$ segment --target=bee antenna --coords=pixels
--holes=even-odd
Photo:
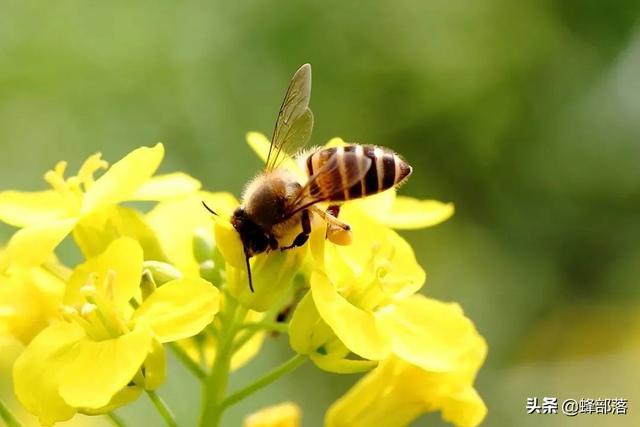
[[[245,255],[246,266],[247,270],[248,277],[249,287],[252,293],[254,293],[254,289],[253,287],[251,269],[249,260],[249,256]]]
[[[205,208],[206,209],[211,213],[216,216],[218,216],[218,214],[207,205],[205,201],[202,201],[202,203]]]

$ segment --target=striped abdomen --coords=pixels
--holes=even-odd
[[[306,162],[307,175],[311,176],[319,171],[324,171],[312,185],[311,191],[321,195],[323,199],[331,201],[343,201],[363,197],[381,192],[402,183],[412,172],[412,168],[399,156],[389,149],[372,145],[365,145],[353,144],[345,146],[320,149],[307,157]],[[322,167],[330,161],[333,167]]]

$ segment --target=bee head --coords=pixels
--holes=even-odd
[[[249,217],[244,207],[241,206],[236,209],[233,214],[231,219],[231,223],[234,228],[239,234],[245,250],[245,254],[250,257],[263,252],[267,249],[269,242],[268,238],[264,230]]]
[[[252,281],[251,269],[249,259],[253,256],[266,251],[269,245],[269,238],[262,228],[255,223],[248,215],[244,207],[240,206],[234,212],[231,218],[231,223],[235,230],[239,233],[243,246],[247,271],[249,287],[252,293],[254,291]]]

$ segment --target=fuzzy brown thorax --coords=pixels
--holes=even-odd
[[[266,232],[270,232],[274,226],[286,220],[286,213],[287,203],[291,201],[297,194],[301,187],[293,174],[283,170],[279,170],[262,174],[255,178],[247,187],[243,196],[243,201],[242,205],[247,215],[252,221]]]

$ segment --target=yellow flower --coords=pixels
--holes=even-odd
[[[392,357],[386,360],[352,387],[348,392],[331,406],[327,412],[325,422],[326,427],[404,427],[425,412],[441,411],[443,419],[459,427],[474,427],[481,423],[487,412],[486,406],[471,384],[478,368],[484,358],[485,345],[479,341],[460,362],[459,369],[451,372],[431,372],[410,364],[398,358]]]
[[[214,239],[212,214],[203,207],[203,202],[217,211],[222,212],[232,212],[238,201],[230,193],[220,192],[214,193],[201,191],[160,202],[146,215],[145,219],[158,239],[159,243],[169,262],[182,272],[187,277],[202,277],[204,272],[211,272],[216,269],[216,275],[225,270],[223,265],[215,265],[214,261],[223,261],[219,259],[215,259],[219,252]]]
[[[4,271],[0,271],[0,335],[9,335],[26,344],[53,320],[60,318],[57,307],[61,304],[64,291],[65,283],[60,277],[41,267],[23,268],[15,268],[6,261]],[[65,276],[69,274],[64,267],[58,264],[54,259],[48,262],[48,268],[57,270],[58,274]],[[5,251],[0,251],[0,265],[6,258]]]
[[[430,299],[418,294],[398,299],[369,311],[350,303],[348,299],[342,296],[323,273],[313,273],[311,280],[312,291],[299,305],[290,326],[290,343],[296,351],[307,354],[320,368],[339,373],[356,372],[371,369],[373,361],[380,361],[380,365],[343,398],[336,403],[328,415],[327,426],[403,426],[424,412],[441,410],[445,419],[463,427],[478,425],[487,410],[473,388],[473,380],[486,355],[486,345],[471,321],[464,316],[459,306]],[[361,358],[347,357],[352,353]]]
[[[392,351],[392,336],[387,327],[389,315],[383,315],[419,290],[425,281],[425,273],[416,261],[411,247],[396,232],[375,223],[359,214],[347,211],[345,216],[353,226],[354,240],[350,246],[338,246],[325,242],[323,229],[312,235],[311,244],[317,266],[310,279],[311,292],[296,309],[290,325],[290,343],[297,352],[308,355],[323,369],[338,372],[347,372],[371,369],[371,364],[367,360],[377,361],[388,357]],[[350,352],[365,360],[354,360],[346,359]],[[407,337],[409,342],[417,337]]]
[[[222,192],[214,193],[201,191],[183,197],[162,201],[146,215],[146,220],[158,238],[160,244],[169,261],[186,277],[203,277],[217,286],[221,286],[225,273],[225,263],[214,238],[212,214],[203,207],[202,201],[221,214],[230,214],[239,202],[231,194]],[[186,340],[179,341],[178,345],[184,349],[189,357],[200,365],[210,366],[215,357],[217,344],[216,339],[209,331],[205,330],[200,334]],[[236,350],[231,360],[231,369],[235,370],[244,365],[256,355],[261,348],[265,333],[259,331]],[[249,310],[244,319],[245,323],[258,322],[263,318],[260,313]],[[212,327],[220,330],[222,326],[220,318],[215,318]],[[224,305],[225,294],[221,294],[221,305]]]
[[[382,331],[388,337],[391,353],[383,361],[331,407],[327,414],[327,427],[375,425],[389,427],[406,425],[423,413],[441,410],[444,419],[460,427],[472,427],[478,425],[486,415],[486,407],[473,387],[475,377],[486,356],[487,347],[485,341],[477,332],[471,321],[465,317],[458,305],[444,303],[418,295],[414,295],[385,308],[376,317]]]
[[[215,237],[218,247],[226,262],[225,272],[228,289],[231,295],[246,307],[259,312],[264,312],[282,299],[291,286],[295,275],[300,269],[308,250],[306,246],[284,251],[277,250],[257,255],[250,260],[254,292],[249,289],[245,257],[242,242],[238,234],[229,221],[229,216],[221,216],[215,221]]]
[[[140,283],[142,272],[143,256],[140,244],[129,238],[121,238],[112,242],[105,252],[77,267],[68,281],[62,313],[65,320],[52,324],[35,337],[15,362],[13,373],[16,395],[26,409],[38,416],[42,424],[47,425],[70,419],[76,412],[92,414],[107,412],[136,398],[142,389],[155,389],[164,381],[166,365],[163,343],[179,340],[195,335],[213,320],[219,304],[219,292],[210,283],[198,278],[184,278],[167,282],[152,293],[135,309],[130,301],[140,300]]]
[[[53,189],[35,192],[3,191],[0,195],[0,220],[17,227],[22,228],[11,238],[7,250],[10,261],[16,265],[32,266],[39,265],[49,256],[60,242],[83,220],[127,200],[159,200],[176,195],[196,191],[200,183],[181,173],[152,177],[162,159],[165,151],[161,143],[152,148],[142,147],[133,151],[109,168],[99,153],[88,158],[75,176],[65,178],[66,162],[59,162],[54,169],[45,174],[45,179]],[[108,169],[99,179],[94,179],[94,174],[101,169]]]
[[[243,427],[299,427],[301,419],[301,410],[294,402],[284,402],[279,404],[264,408],[257,412],[245,417]]]

